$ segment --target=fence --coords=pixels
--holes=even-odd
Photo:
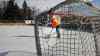
[[[93,15],[95,14],[90,12],[94,12],[94,10],[91,10],[90,6],[89,6],[84,3],[80,3],[82,2],[74,4],[73,2],[73,4],[69,4],[69,6],[67,2],[63,2],[59,4],[50,10],[49,13],[45,14],[46,15],[42,14],[44,15],[37,17],[39,18],[35,18],[37,19],[37,23],[36,24],[38,29],[36,29],[40,31],[38,31],[39,36],[38,36],[39,38],[37,42],[40,42],[40,47],[36,49],[39,49],[41,51],[41,55],[39,56],[96,56],[97,54],[96,55],[97,48],[96,43],[97,45],[96,40],[96,32],[97,28],[96,28],[98,23],[99,22],[94,20],[98,20],[98,13],[97,15]],[[55,29],[51,29],[53,28],[49,25],[50,23],[51,18],[50,17],[54,16],[52,15],[56,15],[61,17],[61,22],[59,30],[60,30],[58,34]],[[58,36],[60,33],[60,38],[58,38]],[[49,14],[49,17],[48,15]]]
[[[42,18],[38,20],[38,26],[39,34],[40,48],[41,52],[41,56],[96,56],[96,50],[95,41],[95,37],[93,25],[92,23],[81,23],[82,21],[81,17],[79,21],[80,22],[75,23],[73,20],[70,22],[64,22],[66,20],[60,22],[63,22],[63,23],[60,24],[60,29],[59,27],[60,33],[60,38],[57,37],[57,33],[55,29],[51,29],[53,28],[47,24],[51,21],[44,18],[46,17],[40,17]]]

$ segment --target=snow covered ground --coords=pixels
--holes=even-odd
[[[40,38],[41,42],[41,46],[43,53],[49,53],[49,55],[52,55],[57,56],[58,54],[56,53],[59,53],[59,55],[62,53],[65,55],[70,56],[70,55],[72,56],[76,55],[76,56],[80,55],[81,56],[81,55],[86,56],[95,56],[95,45],[93,35],[92,33],[84,32],[76,31],[72,30],[72,31],[70,30],[60,29],[61,38],[60,39],[56,38],[56,34],[54,29],[51,33],[51,31],[52,29],[48,27],[39,27],[39,34],[40,32],[39,36],[42,38]],[[21,51],[33,53],[36,53],[35,41],[34,32],[34,28],[33,26],[23,25],[1,25],[0,28],[0,50],[2,53],[2,50],[11,51]],[[12,53],[7,56],[10,56],[16,55],[18,54],[14,53],[12,55]],[[22,55],[25,56],[32,56],[28,54],[24,54],[26,55]],[[46,38],[45,36],[47,36],[48,34],[50,38]],[[65,50],[63,51],[56,51],[58,50]],[[22,54],[18,55],[19,56]],[[74,48],[74,52],[73,50]],[[75,44],[72,44],[73,43]],[[59,47],[60,46],[62,47]],[[73,54],[74,53],[76,54]]]

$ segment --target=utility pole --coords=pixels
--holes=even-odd
[[[34,27],[35,35],[36,48],[37,52],[37,56],[42,56],[41,46],[40,41],[39,33],[38,28],[38,19],[34,17],[35,21]]]

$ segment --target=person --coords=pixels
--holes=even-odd
[[[60,32],[59,27],[60,29],[60,25],[61,21],[60,23],[61,19],[60,16],[56,15],[53,15],[51,18],[51,24],[52,28],[56,28],[57,38],[60,38]]]

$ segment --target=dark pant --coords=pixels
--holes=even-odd
[[[56,27],[57,38],[60,38],[60,33],[59,26]]]

